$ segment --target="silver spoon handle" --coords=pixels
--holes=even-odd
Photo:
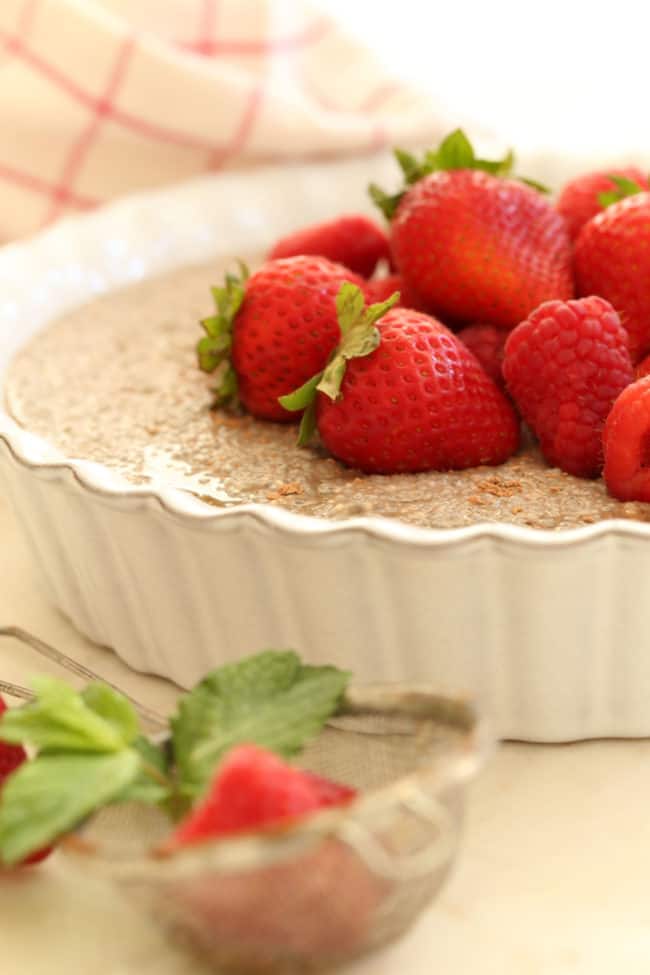
[[[87,680],[105,683],[129,700],[141,718],[157,728],[167,728],[167,721],[163,715],[138,701],[116,685],[29,632],[17,626],[0,627],[0,637],[11,637],[22,643],[27,645],[43,657],[55,663],[63,669]],[[30,699],[33,695],[28,689],[8,682],[0,681],[0,689],[19,698]]]

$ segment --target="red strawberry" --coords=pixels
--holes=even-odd
[[[3,783],[27,758],[27,754],[24,748],[20,745],[15,745],[0,741],[0,792]],[[20,865],[25,866],[35,864],[46,858],[52,852],[50,847],[39,850],[24,859]],[[1,696],[0,699],[0,716],[6,711],[7,707]]]
[[[339,334],[335,299],[341,284],[347,280],[362,286],[366,283],[344,267],[319,257],[295,257],[268,262],[248,279],[244,268],[241,279],[229,274],[224,287],[212,289],[218,312],[201,323],[207,334],[198,344],[199,365],[209,373],[231,359],[220,378],[216,401],[221,404],[238,395],[241,402],[254,416],[269,420],[290,421],[294,418],[278,404],[278,397],[292,390],[324,366],[330,353],[337,343]]]
[[[626,336],[618,315],[608,302],[596,296],[567,302],[553,301],[544,303],[509,335],[506,342],[503,369],[508,388],[527,423],[539,439],[542,451],[548,462],[575,476],[592,477],[600,473],[603,464],[602,429],[616,396],[633,380],[633,370],[626,344]]]
[[[274,754],[255,745],[241,745],[232,749],[218,768],[206,797],[198,804],[178,827],[165,845],[166,850],[216,837],[273,826],[281,826],[318,809],[351,801],[356,794],[354,790],[303,771],[287,764]]]
[[[393,214],[390,231],[391,250],[397,268],[406,281],[439,316],[450,321],[483,321],[507,329],[513,328],[544,300],[572,298],[573,292],[570,239],[563,219],[539,191],[503,176],[512,164],[512,156],[497,164],[478,159],[462,131],[448,137],[437,152],[427,154],[422,165],[405,153],[397,155],[406,176],[407,190],[390,198],[371,186],[371,193],[386,214]]]
[[[650,192],[641,192],[615,202],[585,224],[575,244],[574,269],[578,294],[597,294],[608,300],[618,311],[627,333],[631,356],[636,363],[650,350]]]
[[[648,189],[648,180],[641,170],[635,167],[614,167],[609,170],[598,171],[581,175],[567,183],[563,188],[556,203],[556,208],[565,218],[571,239],[576,239],[584,224],[605,207],[599,198],[601,194],[616,190],[616,182],[610,177],[632,181],[643,188]]]
[[[650,503],[650,454],[648,446],[650,442],[650,376],[646,376],[628,386],[617,398],[606,421],[603,438],[605,460],[604,477],[609,494],[622,501],[633,500]]]
[[[504,347],[507,334],[503,330],[488,324],[475,324],[466,327],[457,333],[457,337],[470,349],[490,377],[501,390],[505,389],[505,382],[502,372],[502,365],[504,354]]]
[[[312,255],[321,256],[345,266],[351,270],[366,278],[371,276],[380,260],[384,259],[389,260],[389,249],[387,236],[383,229],[374,221],[362,214],[346,214],[325,222],[303,228],[279,240],[273,247],[268,255],[269,259],[285,258],[300,255]]]
[[[381,278],[377,278],[367,282],[364,289],[367,300],[370,304],[386,301],[394,292],[399,292],[400,297],[396,307],[403,307],[426,312],[427,310],[420,296],[406,282],[399,274],[392,274]]]
[[[349,465],[370,473],[387,473],[458,469],[484,464],[501,464],[518,448],[519,425],[511,405],[487,375],[471,352],[440,322],[419,312],[396,308],[384,315],[389,302],[364,309],[363,296],[353,285],[343,285],[338,300],[342,341],[323,373],[282,401],[288,408],[305,408],[318,390],[315,413],[321,440],[333,455]],[[309,437],[313,403],[303,419],[301,443]]]

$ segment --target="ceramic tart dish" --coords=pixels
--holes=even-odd
[[[112,647],[133,669],[159,674],[187,687],[213,666],[263,647],[295,647],[311,662],[327,661],[351,669],[358,681],[428,681],[445,693],[473,695],[488,710],[501,737],[546,741],[650,734],[650,639],[642,610],[650,595],[650,530],[644,506],[611,505],[593,521],[587,501],[577,503],[575,525],[545,528],[526,525],[526,494],[512,502],[513,523],[491,519],[492,502],[505,489],[499,468],[482,470],[474,521],[455,527],[432,527],[374,513],[326,517],[268,499],[217,505],[163,477],[137,483],[103,463],[64,452],[4,411],[0,413],[0,483],[13,502],[53,602],[91,639]],[[185,266],[214,262],[215,268],[234,257],[264,253],[274,240],[297,225],[364,206],[363,187],[371,180],[393,180],[393,163],[387,156],[348,163],[287,167],[202,179],[171,190],[146,193],[62,223],[36,237],[0,250],[0,351],[6,408],[8,366],[34,337],[71,310],[83,325],[85,304]]]

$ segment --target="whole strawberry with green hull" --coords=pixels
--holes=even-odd
[[[617,201],[613,202],[584,225],[575,243],[574,268],[577,291],[579,295],[597,294],[608,300],[617,310],[628,335],[629,348],[634,362],[638,362],[650,349],[650,193],[638,189],[629,196],[629,186]]]
[[[508,330],[514,327],[544,300],[572,298],[573,294],[570,241],[564,220],[538,189],[506,177],[513,165],[512,155],[494,162],[477,158],[465,135],[457,130],[421,162],[403,151],[396,154],[404,172],[406,189],[392,197],[371,186],[371,195],[389,218],[391,251],[398,271],[434,312],[446,320],[461,322],[483,321]]]
[[[295,418],[278,404],[278,397],[289,392],[323,367],[338,340],[339,332],[336,311],[336,296],[342,283],[348,280],[363,286],[363,280],[344,267],[321,257],[300,256],[267,262],[250,277],[243,266],[240,276],[228,275],[223,287],[213,289],[217,313],[201,321],[206,335],[198,344],[199,365],[206,372],[220,371],[215,404],[220,405],[238,399],[249,412],[262,419],[290,422]]]
[[[605,205],[601,199],[602,195],[616,192],[621,186],[630,183],[648,189],[648,178],[638,167],[614,167],[610,169],[582,174],[565,184],[556,202],[556,208],[566,221],[571,239],[575,240],[585,223],[604,209]]]
[[[307,409],[301,428],[301,443],[308,439],[315,421],[323,444],[338,460],[369,473],[391,473],[457,469],[503,463],[519,445],[519,423],[512,406],[491,380],[470,351],[441,323],[427,315],[406,309],[387,309],[391,301],[365,309],[362,293],[352,285],[343,285],[338,300],[342,339],[324,371],[291,396],[282,398],[283,405],[289,409]]]
[[[312,255],[321,256],[346,267],[364,277],[370,277],[379,262],[390,258],[388,239],[384,230],[374,221],[362,214],[344,214],[327,221],[302,228],[277,241],[269,253],[268,258],[275,259],[303,255]]]
[[[615,309],[601,297],[593,296],[579,300],[545,302],[509,335],[506,342],[503,369],[508,388],[525,420],[539,440],[542,452],[550,463],[573,475],[585,477],[596,477],[603,467],[602,430],[612,405],[621,392],[635,378],[626,343],[626,335]]]

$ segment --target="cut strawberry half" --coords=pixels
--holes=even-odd
[[[213,838],[274,826],[283,826],[307,814],[326,807],[351,801],[356,795],[355,790],[289,765],[272,752],[252,744],[244,744],[232,749],[218,768],[206,795],[180,824],[162,848],[165,851]]]
[[[646,376],[627,387],[617,398],[606,421],[603,438],[605,460],[604,477],[609,494],[621,501],[635,501],[650,502],[650,376]]]

